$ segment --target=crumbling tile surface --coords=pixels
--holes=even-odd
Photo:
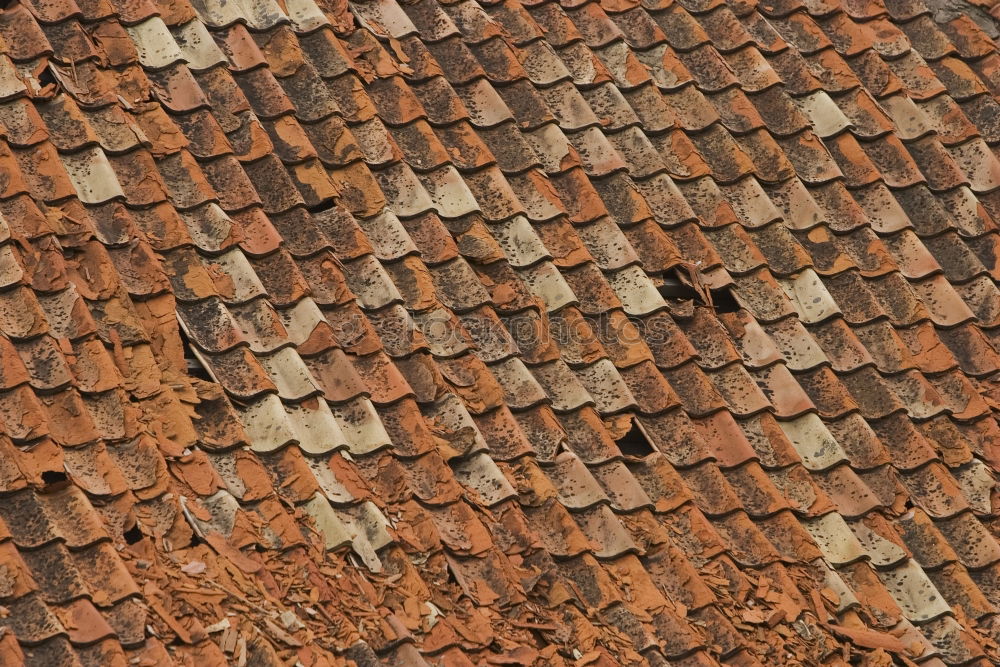
[[[0,665],[277,665],[994,664],[1000,660],[1000,491],[1000,387],[1000,58],[989,0],[973,0],[968,12],[921,0],[405,0],[23,1],[0,10]]]

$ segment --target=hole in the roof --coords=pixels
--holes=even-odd
[[[57,86],[58,82],[51,68],[52,67],[46,67],[38,73],[37,78],[40,89],[50,85]],[[0,9],[6,9],[9,4],[5,6],[0,4]],[[0,3],[7,2],[9,0],[0,0]]]
[[[44,485],[48,488],[66,483],[70,480],[64,471],[54,470],[46,470],[41,473],[41,478]]]
[[[656,451],[643,432],[639,427],[637,422],[633,419],[630,429],[622,436],[615,441],[623,455],[632,457],[643,458]]]
[[[123,537],[127,544],[135,544],[143,539],[144,536],[139,527],[138,522],[135,522],[132,527],[123,532]]]
[[[712,299],[712,304],[716,312],[727,313],[732,313],[740,310],[740,306],[731,289],[727,287],[716,289],[711,289],[710,292]]]
[[[192,377],[211,382],[213,379],[196,354],[189,338],[183,327],[178,327],[179,334],[182,344],[187,374]]]
[[[692,300],[701,301],[701,296],[696,289],[687,282],[682,280],[675,274],[668,274],[663,277],[663,282],[658,288],[659,293],[664,299],[681,300]]]
[[[313,213],[320,213],[336,208],[336,200],[332,198],[322,201],[312,206],[307,207],[307,210]]]

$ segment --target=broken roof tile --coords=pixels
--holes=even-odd
[[[996,200],[996,48],[970,19],[947,20],[916,4],[789,2],[768,6],[716,2],[348,2],[141,3],[126,7],[68,1],[15,7],[4,13],[0,120],[6,131],[0,198],[0,326],[7,352],[0,405],[10,442],[0,474],[0,558],[33,571],[0,590],[11,612],[4,647],[46,664],[126,654],[157,661],[337,660],[325,647],[355,645],[351,659],[508,661],[507,646],[559,665],[598,645],[606,662],[765,660],[762,644],[807,663],[813,653],[795,624],[815,580],[793,582],[788,573],[822,570],[845,651],[866,653],[872,636],[894,625],[926,656],[963,664],[991,649],[990,628],[962,621],[992,613],[998,552],[990,537],[997,436],[989,378],[997,371]],[[362,599],[382,599],[373,624],[324,623]],[[203,571],[247,600],[205,598],[196,582]],[[491,624],[492,644],[481,642],[485,616],[502,607],[511,624]],[[291,571],[306,572],[318,595],[302,597]],[[265,583],[267,594],[240,584],[239,571]],[[761,599],[759,621],[737,588]]]

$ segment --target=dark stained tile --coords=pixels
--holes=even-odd
[[[58,2],[9,8],[0,24],[9,51],[0,61],[0,118],[7,142],[0,158],[1,408],[9,439],[0,444],[0,553],[8,576],[0,585],[8,615],[0,652],[40,664],[335,662],[324,646],[347,646],[354,661],[674,663],[766,662],[763,645],[804,663],[848,652],[864,663],[871,639],[898,625],[901,642],[955,663],[996,659],[987,620],[999,589],[992,498],[999,432],[992,416],[1000,294],[996,289],[996,92],[1000,87],[995,46],[969,18],[945,21],[917,3],[735,3],[436,2],[329,5]],[[829,633],[799,614],[825,599]],[[831,653],[817,658],[801,628],[821,634]],[[380,599],[377,618],[355,601]]]

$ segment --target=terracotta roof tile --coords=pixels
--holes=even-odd
[[[35,663],[319,661],[620,663],[823,662],[842,652],[884,647],[900,659],[995,660],[996,545],[993,538],[997,350],[995,109],[996,47],[972,19],[943,17],[916,3],[528,2],[364,2],[340,6],[295,3],[31,3],[2,12],[3,183],[0,194],[0,330],[4,465],[0,467],[0,556],[6,564],[4,652]],[[318,595],[290,585],[305,570]],[[207,575],[222,594],[205,603]]]

